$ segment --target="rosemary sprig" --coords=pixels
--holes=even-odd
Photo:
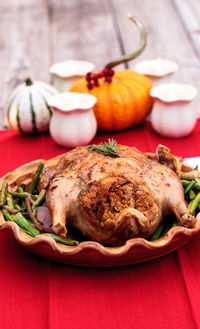
[[[98,145],[93,144],[93,145],[88,146],[88,149],[93,152],[96,152],[101,153],[107,156],[115,157],[119,157],[119,155],[117,149],[118,144],[117,144],[116,140],[112,139],[108,139],[108,140],[107,144],[106,142],[102,143],[102,142]]]

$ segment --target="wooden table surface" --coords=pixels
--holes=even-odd
[[[179,72],[158,81],[171,81],[189,83],[200,89],[200,0],[195,0],[0,0],[0,70],[1,74],[0,85],[0,130],[4,127],[5,104],[9,94],[15,86],[24,80],[28,76],[35,80],[50,82],[49,68],[54,62],[70,59],[89,60],[96,64],[96,69],[102,69],[107,62],[121,54],[131,52],[137,48],[139,40],[137,28],[126,17],[130,13],[138,16],[144,23],[148,32],[148,44],[145,50],[138,59],[129,63],[128,67],[134,69],[135,63],[140,60],[161,57],[174,60],[179,64]],[[123,69],[122,64],[118,69]],[[198,104],[200,109],[200,100]]]

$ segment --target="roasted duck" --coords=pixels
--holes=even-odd
[[[87,147],[79,147],[70,151],[64,155],[56,169],[52,171],[47,168],[41,173],[40,188],[47,188],[46,201],[53,220],[53,231],[60,235],[66,235],[66,225],[77,229],[90,239],[109,245],[120,245],[128,239],[135,237],[148,237],[153,233],[164,218],[170,215],[174,215],[180,224],[186,227],[192,227],[196,219],[188,212],[185,202],[182,185],[179,178],[181,166],[179,158],[171,154],[169,149],[159,144],[156,154],[145,154],[133,147],[117,145],[118,157],[113,157],[92,151]]]

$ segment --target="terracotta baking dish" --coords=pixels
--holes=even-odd
[[[35,237],[34,238],[28,235],[15,223],[5,221],[2,214],[0,212],[0,230],[10,230],[19,244],[20,244],[28,250],[42,257],[55,261],[67,264],[90,267],[112,267],[129,265],[147,261],[167,254],[179,248],[189,241],[200,229],[200,215],[194,227],[190,229],[179,226],[171,228],[165,236],[157,240],[152,242],[142,238],[134,238],[127,241],[124,245],[115,247],[106,247],[95,241],[83,241],[77,246],[67,246],[56,242],[53,238],[43,235]],[[23,182],[26,184],[30,183],[34,173],[41,161],[45,161],[45,166],[52,168],[57,164],[62,155],[47,161],[39,160],[28,163],[3,176],[0,180],[0,189],[3,182],[5,179],[13,188]]]

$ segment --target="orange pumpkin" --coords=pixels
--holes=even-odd
[[[89,93],[95,96],[98,101],[94,107],[94,111],[97,121],[98,128],[105,131],[116,130],[121,130],[143,122],[146,117],[150,112],[152,104],[152,99],[149,94],[152,87],[150,80],[146,77],[140,74],[130,70],[126,70],[122,71],[116,71],[113,78],[112,83],[105,83],[103,78],[99,80],[99,87],[94,87],[91,91],[87,87],[87,82],[85,78],[79,80],[71,87],[71,91],[83,93]]]
[[[150,90],[152,87],[150,80],[145,76],[131,70],[117,71],[115,72],[111,69],[116,65],[127,62],[137,57],[142,52],[146,45],[147,41],[147,35],[143,24],[136,18],[129,15],[129,19],[133,21],[140,30],[140,44],[137,50],[130,54],[123,56],[108,63],[102,72],[96,74],[88,73],[90,78],[83,78],[78,81],[71,87],[70,91],[85,93],[89,93],[95,96],[98,100],[94,108],[94,112],[97,120],[98,128],[102,130],[122,130],[131,126],[136,125],[143,121],[150,112],[152,104],[152,99],[150,95]],[[111,72],[109,78],[105,72],[105,68],[108,72],[107,73]],[[93,80],[91,84],[91,74]],[[94,80],[98,77],[98,81]]]

